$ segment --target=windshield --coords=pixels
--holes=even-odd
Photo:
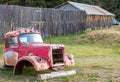
[[[19,37],[21,43],[24,44],[28,44],[34,42],[41,42],[39,43],[43,42],[42,38],[40,34],[21,34]]]

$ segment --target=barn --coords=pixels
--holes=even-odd
[[[66,10],[64,11],[70,10],[74,10],[75,9],[80,10],[84,10],[85,11],[87,16],[86,17],[86,28],[89,29],[93,29],[91,30],[96,29],[108,28],[112,26],[112,21],[115,17],[115,15],[102,8],[98,6],[91,5],[80,3],[68,1],[66,2],[61,4],[55,7],[57,9]]]

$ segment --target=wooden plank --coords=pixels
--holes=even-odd
[[[55,72],[44,74],[38,74],[37,79],[39,80],[43,80],[52,78],[65,76],[75,75],[76,73],[76,71],[75,70],[72,70],[68,71],[61,71]]]

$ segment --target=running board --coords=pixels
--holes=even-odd
[[[39,80],[43,80],[52,78],[64,76],[75,75],[76,73],[76,71],[75,70],[71,70],[69,71],[63,71],[53,72],[46,74],[38,74],[37,80],[38,79]]]

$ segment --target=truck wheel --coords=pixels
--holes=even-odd
[[[24,60],[24,61],[19,62],[14,68],[14,70],[13,74],[15,75],[22,74],[23,71],[25,66],[28,67],[26,66],[31,66],[33,65],[29,62]]]

